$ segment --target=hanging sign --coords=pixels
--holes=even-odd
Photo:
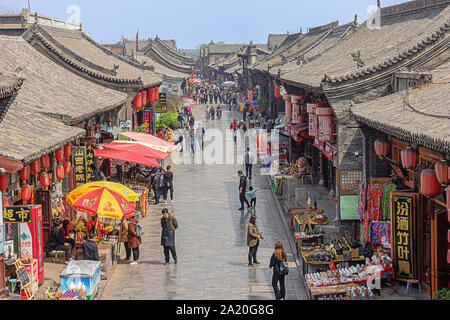
[[[418,196],[417,194],[405,193],[392,193],[392,200],[391,209],[392,211],[391,218],[392,259],[396,277],[397,280],[401,280],[416,279],[415,256],[415,234],[414,230],[415,222],[415,212]]]
[[[31,223],[32,221],[32,207],[30,206],[13,206],[9,207],[7,206],[3,208],[3,222],[8,223]]]
[[[86,157],[86,147],[84,146],[76,146],[73,148],[72,165],[75,171],[75,183],[77,187],[86,183],[87,182],[86,177],[87,172]]]
[[[358,202],[359,196],[357,195],[348,195],[344,196],[340,196],[340,220],[359,220],[358,209]]]

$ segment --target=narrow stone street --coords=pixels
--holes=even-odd
[[[288,236],[283,226],[267,180],[258,174],[258,170],[254,170],[253,185],[259,188],[255,213],[258,217],[258,226],[268,241],[261,241],[258,253],[259,266],[247,267],[247,227],[251,214],[248,210],[238,211],[239,203],[237,170],[242,169],[242,165],[183,165],[174,166],[175,181],[174,204],[150,206],[151,213],[141,221],[145,230],[145,234],[141,248],[140,265],[118,264],[100,299],[167,300],[217,300],[221,299],[242,300],[266,300],[275,299],[271,285],[272,271],[268,267],[274,244],[279,241],[283,242],[289,255],[290,272],[286,279],[286,300],[306,299],[304,288],[291,250],[288,244]],[[166,206],[170,211],[178,219],[179,227],[176,233],[176,248],[178,256],[178,264],[163,265],[164,257],[160,241],[161,230],[160,226],[161,210]],[[233,118],[231,112],[225,111],[223,120],[203,122],[205,129],[213,127],[219,128],[224,132]],[[194,113],[197,122],[204,120],[204,106],[195,106]]]

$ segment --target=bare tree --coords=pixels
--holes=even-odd
[[[0,14],[10,15],[15,14],[20,14],[20,10],[16,8],[14,8],[4,5],[0,5]]]

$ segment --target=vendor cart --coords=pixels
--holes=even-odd
[[[72,286],[78,286],[80,282],[86,290],[86,298],[89,300],[93,300],[98,291],[100,284],[100,274],[101,274],[99,261],[93,261],[80,260],[76,261],[71,261],[68,265],[62,272],[59,277],[60,277],[60,289],[62,293],[68,292]]]

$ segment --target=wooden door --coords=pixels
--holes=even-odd
[[[432,291],[433,293],[447,286],[448,281],[447,258],[447,238],[448,222],[445,210],[440,210],[435,212],[433,221],[432,222],[432,258],[431,279]]]
[[[43,239],[44,251],[49,251],[48,243],[50,239],[51,235],[52,223],[52,216],[51,209],[52,211],[51,198],[50,191],[42,190],[37,190],[36,193],[35,199],[36,204],[40,204],[42,207],[42,219]]]
[[[6,293],[6,289],[5,274],[4,255],[5,254],[0,254],[0,297],[4,297]]]

